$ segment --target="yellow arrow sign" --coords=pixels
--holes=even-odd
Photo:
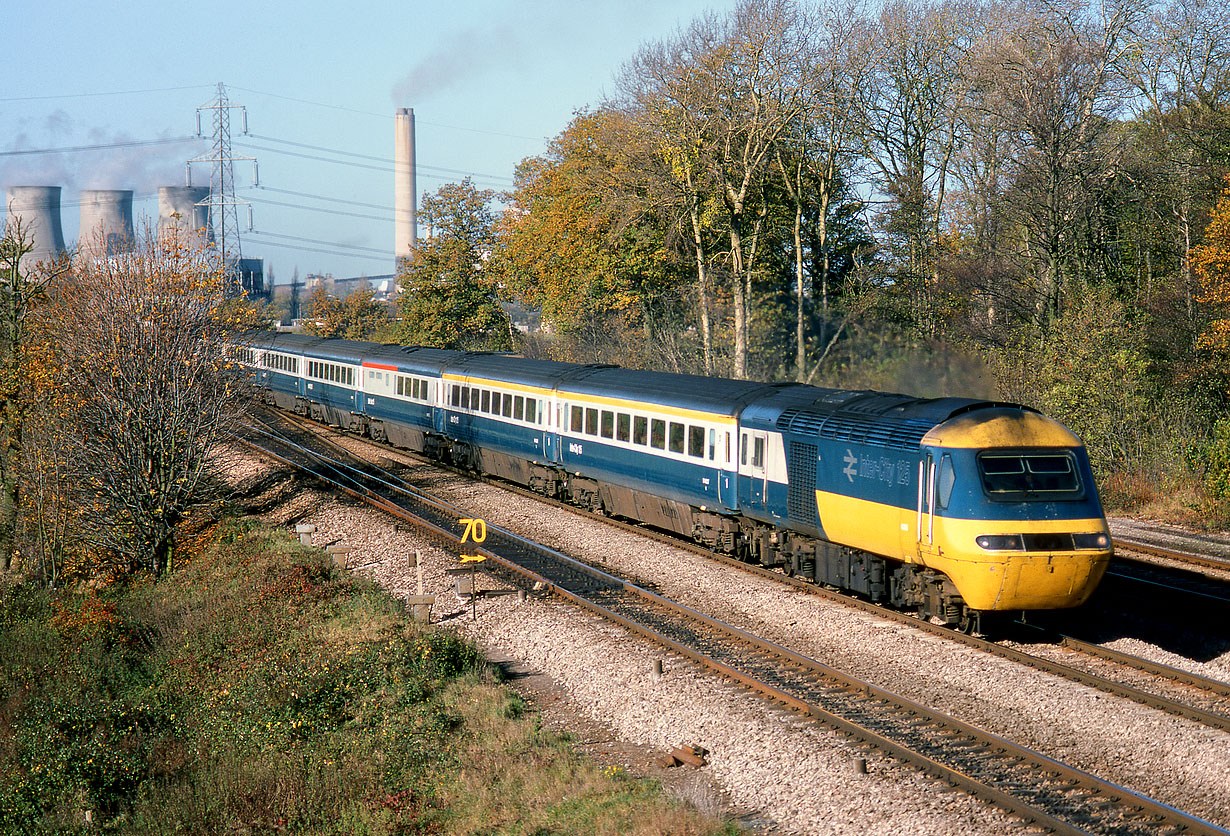
[[[463,563],[480,562],[487,560],[486,556],[479,555],[461,555],[459,560]]]

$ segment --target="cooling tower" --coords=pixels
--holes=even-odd
[[[10,219],[20,219],[28,241],[33,244],[33,250],[22,258],[21,267],[23,271],[29,270],[40,261],[52,261],[65,252],[65,246],[61,222],[61,186],[14,186],[7,189],[6,204]]]
[[[161,240],[173,230],[178,230],[181,240],[192,249],[202,249],[214,240],[209,221],[209,204],[201,205],[210,195],[210,187],[172,186],[159,187],[158,196],[158,235]]]
[[[416,216],[415,128],[413,108],[399,108],[395,115],[395,265],[408,258],[417,245]]]
[[[118,254],[131,250],[134,240],[132,204],[133,190],[82,190],[80,194],[80,215],[79,246],[84,255],[95,258]]]

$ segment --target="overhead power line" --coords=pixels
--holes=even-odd
[[[327,245],[331,247],[379,254],[387,258],[391,256],[388,250],[361,245],[348,244],[337,242],[322,241],[318,239],[270,232],[263,232],[259,234],[277,238],[313,244]]]
[[[305,153],[267,146],[236,142],[235,146],[251,150],[325,162],[357,168],[394,174],[395,169],[390,158],[387,165],[378,165]],[[488,182],[499,189],[513,183],[512,178],[446,169],[436,168],[436,171],[447,172],[470,177],[479,182]],[[418,165],[419,175],[442,180],[447,179],[446,175],[431,173],[434,167]],[[350,153],[328,149],[324,149],[332,153]],[[383,158],[372,158],[385,162]]]
[[[347,252],[319,247],[314,247],[298,244],[282,243],[278,241],[265,240],[273,235],[254,230],[248,234],[258,236],[262,239],[262,246],[268,246],[279,247],[298,251],[318,253],[345,258],[357,258],[388,263],[391,261],[391,255],[387,254],[383,256],[370,255],[362,252]],[[313,243],[331,244],[331,242],[324,242],[317,241]]]
[[[389,205],[357,201],[322,195],[313,194],[262,185],[257,188],[261,191],[265,191],[325,201],[381,210],[387,210]]]
[[[5,151],[0,151],[0,156],[17,156],[107,150],[124,147],[132,147],[189,142],[197,142],[201,138],[194,136],[144,140],[129,140],[98,144],[34,149],[24,149]]]
[[[394,218],[391,214],[383,216],[379,216],[329,208],[311,206],[274,200],[253,196],[251,200],[258,203],[329,214],[381,221],[387,221],[392,222]]]
[[[235,89],[279,99],[331,109],[346,111],[386,119],[394,118],[392,114],[386,113],[380,113],[283,95],[249,88],[233,87]],[[479,128],[468,127],[430,121],[419,118],[418,123],[452,130],[538,142],[543,142],[545,137],[534,137]]]
[[[155,88],[149,88],[134,90],[108,91],[97,92],[30,96],[0,98],[0,102],[32,101],[77,98],[87,98],[177,91],[203,89],[210,87],[212,85],[190,85],[186,86]]]
[[[378,156],[314,145],[254,134],[249,134],[254,139],[275,142],[307,149],[347,156],[393,165],[395,161],[390,157]],[[499,175],[485,174],[421,164],[416,165],[419,171],[434,171],[488,179],[505,181],[510,184],[514,182],[512,178]]]

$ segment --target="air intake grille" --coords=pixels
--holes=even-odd
[[[845,414],[818,414],[814,412],[791,409],[783,412],[776,422],[778,428],[791,433],[860,444],[868,444],[905,450],[917,450],[922,438],[933,426],[932,422],[895,419],[882,416],[869,416]]]
[[[815,494],[818,450],[816,445],[791,441],[788,465],[788,516],[793,521],[818,527],[818,518]]]

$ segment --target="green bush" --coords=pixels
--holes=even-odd
[[[406,618],[397,602],[372,585],[335,571],[324,555],[298,546],[289,537],[231,528],[214,550],[159,580],[110,589],[52,593],[33,585],[9,586],[0,601],[0,834],[85,833],[84,811],[93,811],[95,833],[211,835],[229,833],[372,834],[493,832],[492,821],[517,821],[521,808],[540,809],[539,796],[571,798],[585,785],[584,815],[569,814],[582,830],[624,831],[625,812],[608,800],[628,791],[596,773],[577,778],[581,765],[554,739],[541,733],[530,718],[519,720],[520,702],[497,687],[480,653],[452,633],[421,628]],[[711,832],[644,787],[634,797],[638,815],[655,834],[664,808],[677,833]],[[531,797],[486,792],[503,774],[533,791]],[[527,762],[552,781],[526,780]],[[508,739],[529,741],[509,748]]]

